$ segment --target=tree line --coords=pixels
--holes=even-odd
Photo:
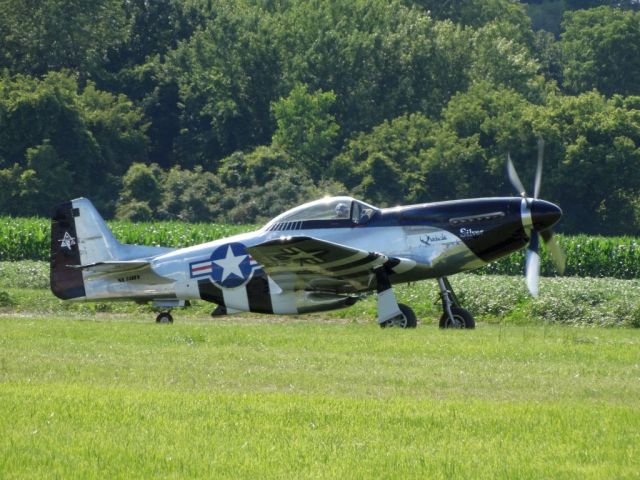
[[[514,193],[506,179],[505,156],[509,151],[526,185],[533,182],[538,137],[546,140],[542,196],[563,206],[562,231],[637,235],[640,231],[640,34],[638,2],[546,0],[526,3],[509,0],[334,0],[39,0],[0,0],[0,211],[13,216],[46,215],[53,204],[77,196],[88,196],[108,216],[127,219],[178,219],[189,221],[259,222],[301,202],[327,194],[348,193],[380,206]]]

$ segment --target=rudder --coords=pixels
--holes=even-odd
[[[68,267],[81,264],[79,247],[75,221],[75,217],[79,215],[79,209],[73,207],[72,202],[66,202],[55,207],[52,212],[51,234],[50,281],[51,290],[58,298],[67,299],[82,297],[86,296],[83,278],[81,270]]]

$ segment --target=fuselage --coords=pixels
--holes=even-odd
[[[114,274],[84,275],[86,299],[181,300],[203,299],[225,306],[228,310],[251,311],[266,313],[299,313],[345,306],[358,294],[376,290],[374,275],[366,282],[355,283],[353,295],[330,291],[318,292],[283,290],[244,249],[283,237],[310,237],[361,250],[381,253],[390,258],[409,259],[411,267],[392,272],[389,279],[394,284],[441,277],[477,268],[522,248],[527,244],[531,229],[544,230],[558,221],[561,210],[550,202],[514,197],[484,198],[461,200],[379,209],[347,197],[333,197],[307,204],[280,215],[259,230],[161,254],[150,258],[151,269],[120,275]],[[333,216],[325,214],[339,208],[347,203],[348,213]]]

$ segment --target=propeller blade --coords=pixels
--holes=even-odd
[[[531,240],[526,255],[526,280],[528,289],[532,296],[537,297],[538,295],[538,291],[540,268],[540,257],[538,252],[539,246],[539,240],[537,232],[532,232]]]
[[[508,176],[511,182],[514,187],[518,192],[521,197],[526,197],[526,192],[522,183],[516,171],[512,161],[510,157],[510,153],[508,153],[507,158],[507,166]]]
[[[534,198],[538,198],[540,190],[541,184],[541,180],[543,164],[544,146],[544,141],[542,137],[539,137],[538,142],[538,154],[536,171],[534,187]]]
[[[552,260],[559,274],[563,276],[566,266],[566,255],[551,231],[547,230],[542,232],[541,233],[543,239],[548,250]]]

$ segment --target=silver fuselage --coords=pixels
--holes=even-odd
[[[297,216],[297,207],[288,218],[285,213],[259,230],[194,246],[172,250],[113,243],[109,231],[100,237],[100,232],[107,227],[103,225],[84,227],[81,219],[99,215],[85,198],[77,200],[67,206],[77,215],[74,233],[77,237],[84,291],[63,297],[79,300],[133,300],[171,306],[185,301],[202,299],[224,305],[228,311],[254,311],[266,313],[289,314],[337,308],[351,304],[353,299],[376,288],[374,272],[353,281],[350,291],[325,289],[295,288],[276,282],[259,263],[252,259],[250,269],[242,273],[246,277],[239,284],[229,285],[207,276],[214,255],[228,248],[227,258],[233,257],[232,246],[245,249],[286,237],[308,237],[363,251],[379,253],[388,258],[403,259],[390,273],[389,280],[396,284],[446,276],[480,267],[525,246],[532,228],[546,228],[546,223],[557,221],[559,209],[545,201],[508,197],[462,200],[384,209],[365,209],[366,204],[357,204],[368,213],[366,224],[348,220],[332,221],[286,221]],[[100,250],[108,249],[103,245],[112,245],[109,259],[145,261],[146,266],[122,272],[86,267],[87,261],[99,260]],[[56,227],[62,240],[74,237],[61,227]],[[60,215],[61,226],[73,223],[70,215]]]

